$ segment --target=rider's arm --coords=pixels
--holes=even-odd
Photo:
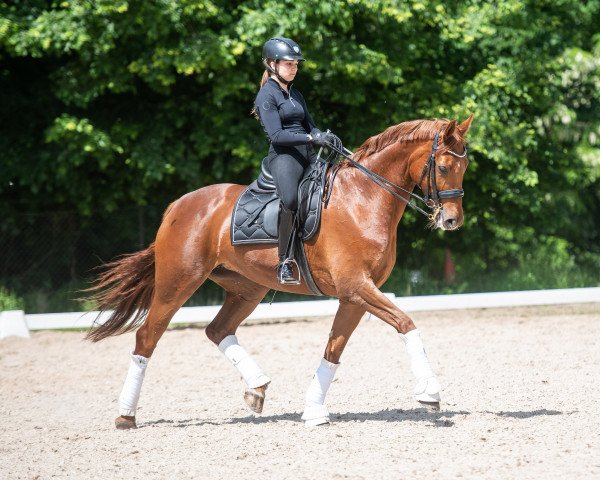
[[[290,146],[303,145],[309,143],[311,139],[308,134],[296,133],[283,129],[281,121],[275,100],[272,94],[260,91],[256,99],[256,109],[259,114],[261,121],[266,132],[273,145],[286,146]]]

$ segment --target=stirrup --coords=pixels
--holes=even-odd
[[[299,267],[296,261],[293,259],[288,258],[281,263],[278,267],[278,280],[280,284],[297,285],[301,283],[301,276]],[[288,265],[292,271],[292,279],[283,279],[283,266]],[[296,278],[293,277],[293,268],[294,264],[298,273],[298,277]]]

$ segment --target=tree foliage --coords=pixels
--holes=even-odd
[[[285,35],[299,42],[307,59],[297,80],[320,127],[333,129],[350,148],[393,124],[416,118],[476,116],[470,136],[471,165],[465,180],[466,227],[450,235],[425,231],[417,218],[408,214],[404,225],[419,225],[400,238],[400,263],[421,261],[405,252],[421,252],[426,238],[429,245],[449,244],[457,254],[466,253],[480,268],[509,267],[524,245],[567,243],[571,254],[597,260],[600,241],[600,1],[554,0],[445,1],[431,0],[336,0],[316,3],[303,0],[222,1],[176,0],[29,0],[17,2],[0,1],[0,97],[2,117],[0,128],[0,209],[7,226],[16,223],[20,211],[73,210],[80,217],[115,211],[125,206],[167,202],[186,192],[214,182],[250,182],[268,146],[258,123],[249,114],[261,74],[260,55],[262,43],[273,35]]]

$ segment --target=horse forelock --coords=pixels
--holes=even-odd
[[[394,143],[410,143],[434,139],[436,133],[444,130],[450,121],[447,119],[435,119],[433,120],[417,120],[405,122],[389,127],[381,133],[368,139],[359,147],[355,150],[354,159],[358,161],[364,158],[377,153]],[[443,138],[443,143],[439,145],[438,153],[442,154],[464,142],[464,138],[458,128],[455,128],[451,138]]]

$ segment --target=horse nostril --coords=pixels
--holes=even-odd
[[[449,230],[451,230],[455,228],[456,224],[456,220],[453,218],[448,218],[450,219],[445,219],[443,223],[444,229]]]

